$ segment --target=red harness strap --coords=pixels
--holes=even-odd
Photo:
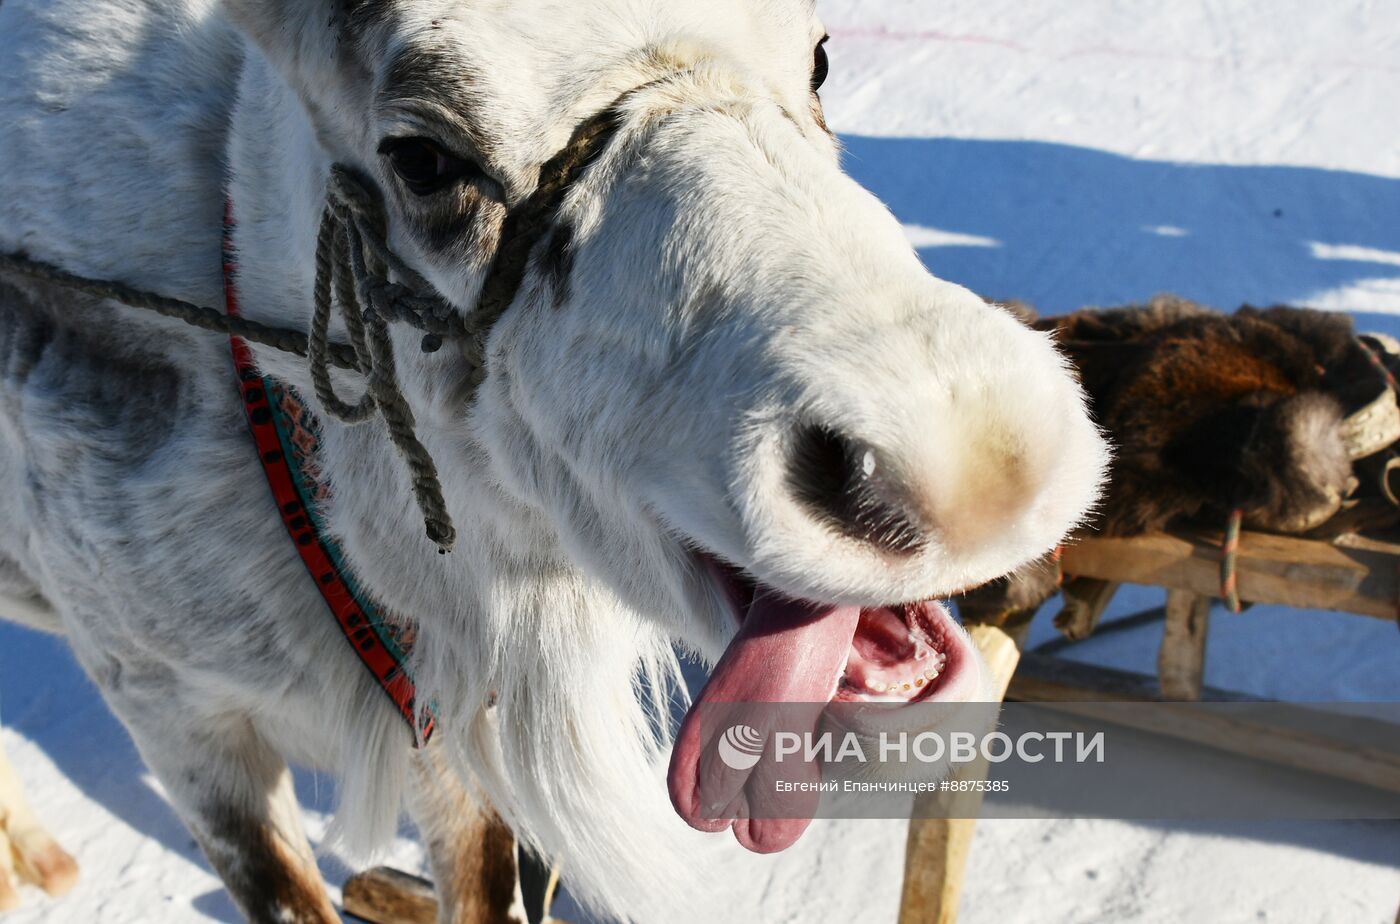
[[[258,372],[250,345],[240,337],[230,336],[230,344],[243,404],[264,472],[287,532],[338,625],[357,655],[415,733],[415,745],[427,742],[436,725],[431,708],[418,710],[415,685],[406,665],[414,637],[412,629],[385,619],[347,571],[341,549],[325,531],[318,507],[328,494],[327,486],[315,477],[314,455],[319,429],[314,416],[291,388]],[[239,316],[231,235],[233,226],[231,203],[226,203],[222,253],[225,304],[228,315]]]

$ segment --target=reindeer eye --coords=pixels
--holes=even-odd
[[[394,172],[415,195],[422,196],[430,195],[476,171],[470,163],[445,151],[432,141],[424,138],[388,138],[379,146],[379,153],[387,157]]]
[[[812,93],[817,93],[826,81],[829,73],[829,61],[825,46],[829,40],[830,36],[824,36],[815,48],[813,68],[811,78]]]

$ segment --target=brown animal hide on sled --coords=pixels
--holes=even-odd
[[[1347,420],[1388,392],[1386,377],[1355,333],[1349,316],[1287,307],[1243,308],[1229,316],[1176,297],[1160,296],[1145,304],[1039,319],[1024,305],[1012,306],[1029,324],[1051,333],[1077,367],[1097,420],[1115,448],[1107,496],[1088,531],[1121,537],[1154,530],[1180,519],[1201,519],[1221,525],[1232,510],[1241,509],[1248,527],[1285,532],[1304,532],[1333,516],[1356,484],[1351,466],[1356,453]],[[1037,606],[1055,592],[1056,568],[1041,560],[958,600],[965,619],[976,620]]]

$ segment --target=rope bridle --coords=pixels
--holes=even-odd
[[[415,500],[424,518],[427,535],[444,553],[452,548],[457,535],[446,506],[436,465],[417,435],[415,418],[400,386],[389,332],[391,324],[402,323],[423,332],[422,351],[432,354],[449,341],[457,344],[468,364],[468,385],[473,396],[487,373],[486,341],[492,328],[518,296],[535,246],[549,233],[567,193],[610,142],[618,129],[620,101],[580,124],[568,144],[542,166],[535,192],[507,213],[496,252],[473,311],[462,314],[388,247],[387,216],[378,190],[354,171],[340,164],[333,165],[317,240],[312,320],[308,332],[266,324],[113,281],[82,277],[18,253],[0,254],[0,269],[95,297],[154,312],[204,330],[238,336],[254,343],[306,358],[315,393],[326,413],[345,424],[358,424],[379,416],[410,472]],[[365,391],[354,403],[342,399],[332,384],[331,367],[358,373],[365,378]],[[350,343],[330,340],[330,319],[338,306]]]

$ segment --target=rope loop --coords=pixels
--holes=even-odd
[[[309,341],[311,374],[316,393],[327,413],[347,424],[361,424],[376,415],[384,422],[391,441],[409,469],[412,490],[429,538],[445,552],[453,546],[456,536],[433,458],[416,434],[416,420],[399,384],[389,325],[391,321],[406,323],[425,333],[424,345],[429,345],[428,337],[460,336],[461,326],[447,319],[459,317],[445,301],[423,291],[427,284],[393,254],[384,238],[385,216],[373,194],[346,167],[333,167],[318,238],[312,327]],[[331,316],[337,307],[350,337],[358,371],[365,377],[365,390],[356,403],[347,403],[336,393],[323,352]],[[409,280],[407,285],[389,280],[390,272]]]
[[[1238,586],[1237,562],[1243,518],[1243,511],[1237,507],[1229,515],[1222,540],[1220,573],[1221,587],[1221,598],[1228,610],[1235,615],[1243,611]]]

